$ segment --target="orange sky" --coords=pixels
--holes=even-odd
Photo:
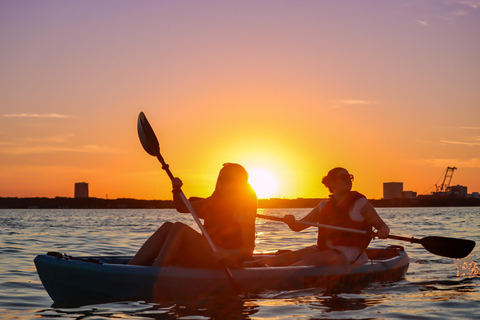
[[[92,197],[159,199],[171,199],[170,182],[157,161],[143,151],[137,136],[136,123],[139,111],[145,112],[160,141],[161,152],[174,174],[182,178],[186,195],[207,196],[212,192],[218,172],[224,162],[239,162],[252,172],[269,171],[278,184],[272,194],[259,192],[259,196],[302,197],[326,197],[328,193],[320,179],[334,166],[344,166],[355,175],[354,188],[372,198],[382,198],[383,182],[402,181],[405,189],[423,194],[431,192],[448,165],[457,167],[451,183],[468,186],[468,192],[480,192],[480,43],[480,1],[317,1],[251,1],[225,2],[216,1],[134,2],[127,1],[31,2],[3,0],[0,4],[1,73],[0,78],[0,197],[72,197],[74,182],[88,181]]]

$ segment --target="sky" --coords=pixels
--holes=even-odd
[[[441,182],[447,167],[457,167],[450,185],[467,185],[469,193],[480,191],[480,0],[366,1],[79,1],[34,1],[0,0],[0,197],[74,197],[74,182],[89,182],[90,197],[106,198],[171,199],[171,183],[158,161],[143,150],[137,135],[137,116],[144,111],[158,138],[161,153],[174,175],[182,179],[186,196],[209,196],[223,163],[234,162],[245,166],[259,197],[313,198],[329,196],[321,181],[328,171],[337,166],[345,167],[355,176],[354,189],[373,199],[383,198],[383,182],[403,182],[404,189],[428,195]]]

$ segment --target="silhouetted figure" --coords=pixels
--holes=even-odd
[[[166,222],[146,241],[129,263],[135,265],[172,266],[207,268],[219,267],[219,261],[223,261],[228,266],[237,266],[253,254],[255,243],[255,216],[257,209],[257,198],[255,193],[248,182],[248,173],[240,164],[226,163],[220,171],[214,192],[210,197],[203,199],[199,198],[191,203],[198,217],[204,219],[204,227],[217,249],[215,255],[205,237],[190,227],[180,222]],[[173,178],[172,183],[175,206],[179,212],[188,213],[188,210],[179,195],[181,191],[182,181],[178,178]]]
[[[300,221],[316,223],[366,231],[367,235],[337,230],[329,228],[319,228],[317,244],[299,250],[286,253],[274,257],[261,259],[245,265],[247,266],[256,265],[278,266],[291,265],[309,265],[332,264],[362,263],[368,260],[365,250],[372,239],[372,226],[378,230],[378,237],[384,239],[388,236],[390,229],[380,217],[374,208],[363,195],[355,191],[351,191],[352,187],[353,176],[346,169],[338,167],[333,169],[323,178],[322,182],[329,190],[331,194],[329,200],[323,201]],[[298,223],[293,215],[285,215],[284,220],[293,231],[302,231],[310,226]]]

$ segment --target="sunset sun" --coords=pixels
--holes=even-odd
[[[268,198],[274,196],[278,189],[278,181],[273,173],[265,169],[256,168],[249,170],[249,181],[252,187],[255,191],[258,198]]]

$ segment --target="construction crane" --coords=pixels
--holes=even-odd
[[[435,184],[436,190],[436,192],[447,192],[449,188],[452,178],[454,171],[455,170],[458,168],[454,167],[447,167],[443,180],[442,184],[440,185]],[[446,182],[448,178],[448,182],[446,184]]]

